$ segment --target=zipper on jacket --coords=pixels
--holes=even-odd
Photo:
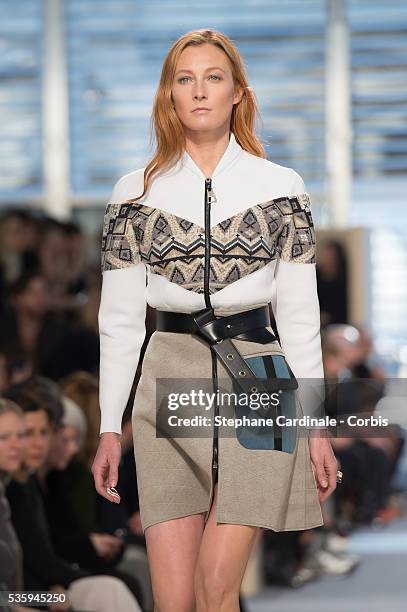
[[[210,271],[210,258],[211,236],[211,203],[217,200],[212,189],[212,182],[211,178],[205,178],[205,255],[204,278],[204,291],[205,303],[207,307],[211,307],[209,287]],[[217,427],[214,423],[213,451],[212,466],[213,469],[217,469],[218,465],[218,442]],[[216,382],[216,388],[217,386],[217,362],[216,354],[212,353],[212,367],[213,377]],[[215,400],[215,418],[218,414],[218,404]]]
[[[211,222],[210,209],[213,195],[211,178],[206,178],[205,182],[205,250],[204,279],[204,293],[205,303],[208,308],[211,307],[209,289],[210,267],[210,254],[211,232]]]

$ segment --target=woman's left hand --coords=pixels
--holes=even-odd
[[[337,471],[339,468],[339,464],[334,454],[330,440],[324,433],[314,432],[310,432],[309,439],[309,447],[312,467],[316,481],[320,503],[326,500],[336,488],[337,484]]]

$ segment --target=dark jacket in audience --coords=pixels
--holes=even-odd
[[[53,547],[49,531],[40,488],[36,475],[31,475],[24,484],[13,479],[7,487],[7,496],[10,504],[12,521],[23,550],[24,586],[25,590],[46,590],[53,585],[61,585],[66,588],[74,580],[90,575],[90,573],[78,567],[73,566],[57,555]]]

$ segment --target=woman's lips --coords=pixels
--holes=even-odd
[[[195,113],[199,113],[210,112],[210,109],[203,108],[201,109],[198,108],[193,111]]]

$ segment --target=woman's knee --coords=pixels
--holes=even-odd
[[[236,600],[238,603],[240,588],[240,576],[231,577],[226,568],[218,567],[205,568],[198,565],[196,571],[194,581],[195,597],[197,602],[202,606],[218,609],[226,602]]]

